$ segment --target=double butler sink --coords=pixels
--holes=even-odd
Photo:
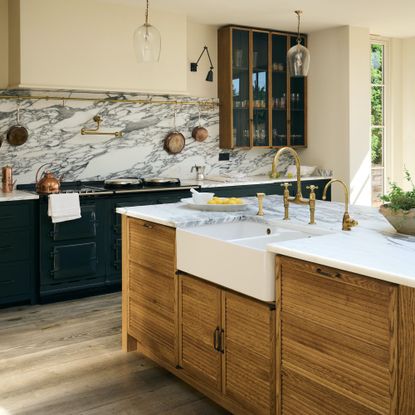
[[[177,258],[177,268],[181,271],[185,272],[263,301],[275,301],[275,254],[267,251],[267,245],[271,243],[322,236],[333,232],[309,226],[292,225],[285,222],[260,223],[251,221],[242,221],[230,223],[206,225],[198,227],[176,230]]]

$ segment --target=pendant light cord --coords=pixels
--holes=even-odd
[[[300,18],[302,11],[300,10],[296,10],[295,13],[296,13],[298,18],[297,35],[297,43],[299,44],[301,43],[300,30],[300,22],[301,16]]]
[[[146,3],[145,21],[145,25],[148,26],[149,9],[149,0],[147,0]]]

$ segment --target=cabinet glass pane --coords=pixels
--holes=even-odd
[[[287,98],[286,65],[287,43],[287,37],[280,35],[273,35],[272,38],[272,131],[272,146],[287,146]]]
[[[305,145],[305,122],[304,101],[305,81],[305,77],[299,77],[297,78],[290,78],[290,121],[291,119],[290,134],[291,140],[290,144],[294,146],[299,145]],[[293,47],[296,43],[296,37],[292,36],[290,42]],[[304,39],[302,43],[304,44]]]
[[[232,58],[232,72],[233,76],[232,80],[233,100],[233,134],[235,146],[240,147],[250,146],[249,117],[249,32],[244,30],[232,30],[233,53]]]
[[[268,33],[257,32],[253,32],[253,47],[252,62],[253,70],[252,74],[253,102],[253,142],[254,146],[269,146],[268,127]]]

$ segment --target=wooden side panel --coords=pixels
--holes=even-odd
[[[127,216],[123,215],[122,218],[122,350],[125,352],[135,351],[137,348],[137,343],[135,339],[128,334],[128,330],[129,308],[128,306],[129,290],[129,237],[128,239],[129,231],[129,220]]]
[[[396,409],[397,337],[397,289],[395,285],[305,262],[291,260],[283,258],[280,272],[281,284],[281,361],[283,374],[288,370],[293,373],[300,374],[305,382],[313,382],[367,409],[369,413],[394,414]],[[282,380],[282,407],[285,408],[285,397],[289,387],[285,384],[284,374]]]
[[[400,310],[399,333],[399,373],[398,377],[399,391],[399,415],[411,415],[415,414],[415,289],[410,287],[399,286],[399,306]]]
[[[155,275],[153,271],[147,268],[138,266],[130,263],[129,306],[129,320],[128,331],[137,341],[139,346],[139,350],[146,354],[149,352],[164,360],[172,365],[176,364],[175,346],[176,342],[175,317],[175,286],[173,277],[164,276],[163,274]]]
[[[172,276],[175,271],[175,229],[169,227],[148,222],[137,219],[130,220],[129,235],[129,251],[130,253],[129,260],[134,263],[148,268],[152,270],[156,273]]]
[[[139,351],[151,357],[155,357],[174,367],[178,361],[177,332],[177,288],[175,272],[175,229],[145,221],[129,218],[127,230],[127,243],[128,255],[123,264],[123,272],[129,277],[123,287],[128,294],[127,307],[128,320],[127,329],[129,338],[134,338],[138,344]]]
[[[233,129],[232,98],[232,29],[229,27],[225,27],[218,30],[218,95],[220,103],[219,113],[220,119],[220,129],[219,133],[220,139],[220,148],[230,149],[234,147],[232,133]]]
[[[224,394],[238,402],[253,414],[275,414],[275,310],[271,310],[268,305],[233,293],[224,292],[224,332],[225,368],[224,379]]]
[[[196,379],[199,383],[203,383],[210,387],[219,391],[221,390],[221,352],[215,349],[215,330],[219,333],[220,326],[221,300],[221,292],[219,288],[215,286],[192,277],[182,275],[180,278],[180,291],[181,295],[180,314],[179,319],[181,327],[181,354],[179,364],[188,374]]]

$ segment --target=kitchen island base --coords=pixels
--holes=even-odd
[[[275,414],[275,306],[230,291],[192,276],[178,272],[175,265],[175,228],[123,216],[122,222],[123,240],[123,311],[122,346],[124,351],[137,351],[145,355],[231,412],[241,414]]]

